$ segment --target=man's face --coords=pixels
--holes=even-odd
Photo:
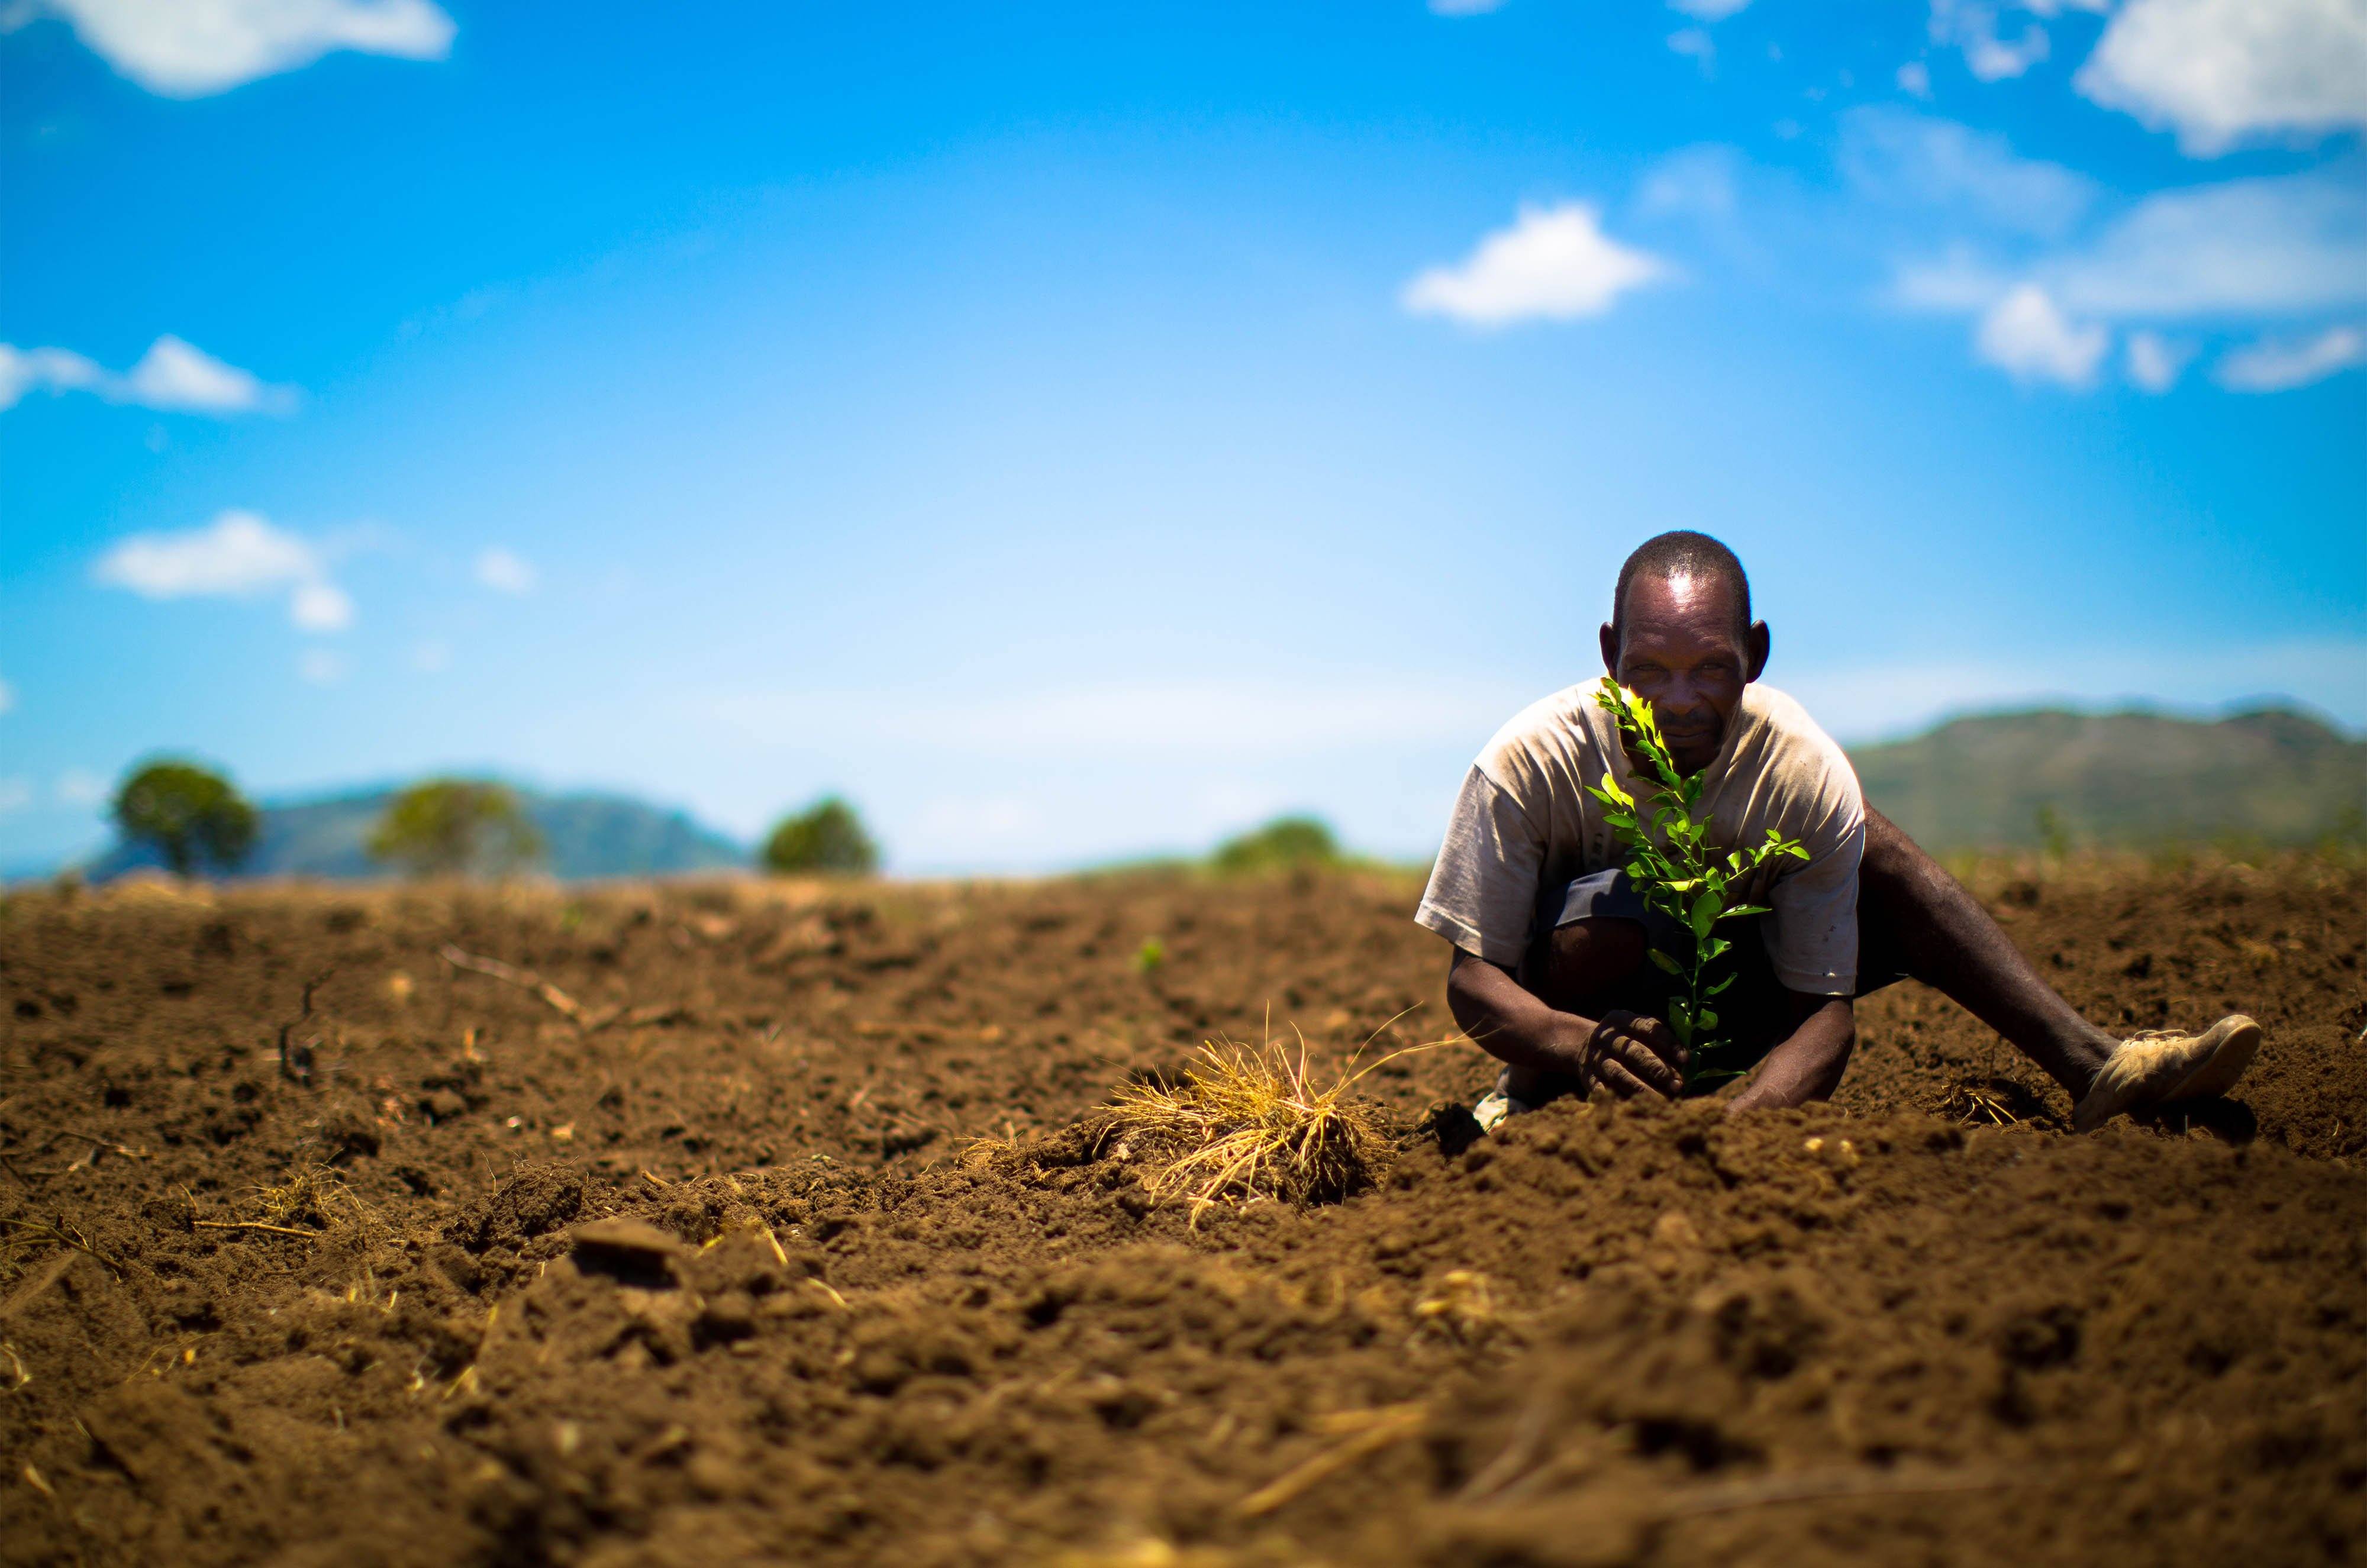
[[[1624,637],[1614,645],[1610,627],[1603,631],[1606,663],[1614,678],[1651,704],[1680,771],[1696,773],[1715,759],[1759,661],[1749,643],[1764,638],[1763,627],[1741,628],[1729,589],[1714,577],[1640,575],[1630,583],[1625,607]]]

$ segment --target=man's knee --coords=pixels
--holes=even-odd
[[[1648,941],[1644,926],[1636,920],[1609,917],[1590,917],[1569,921],[1539,937],[1530,967],[1530,987],[1544,1002],[1558,1010],[1588,1013],[1587,1004],[1614,994],[1633,979],[1647,961]]]

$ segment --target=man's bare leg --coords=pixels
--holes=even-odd
[[[2065,1088],[2076,1104],[2084,1098],[2119,1041],[2083,1019],[2044,982],[2002,929],[1966,890],[1887,818],[1868,807],[1866,842],[1860,886],[1860,931],[1876,932],[1908,974],[1942,992],[2024,1053]]]

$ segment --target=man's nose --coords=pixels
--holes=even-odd
[[[1660,702],[1661,710],[1672,716],[1693,716],[1703,707],[1702,694],[1698,685],[1687,677],[1681,675],[1671,678],[1664,688]]]

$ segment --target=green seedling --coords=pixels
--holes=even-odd
[[[1161,938],[1152,937],[1146,940],[1133,956],[1131,964],[1137,973],[1147,976],[1160,969],[1166,962],[1166,951]]]
[[[1716,930],[1722,922],[1768,912],[1766,906],[1739,902],[1741,886],[1766,863],[1782,855],[1808,860],[1805,848],[1769,829],[1765,842],[1721,853],[1709,841],[1709,815],[1700,809],[1702,777],[1680,773],[1649,704],[1609,678],[1598,683],[1597,705],[1612,716],[1632,761],[1642,761],[1637,775],[1648,799],[1643,804],[1620,786],[1612,771],[1590,793],[1604,807],[1606,823],[1628,852],[1627,870],[1651,908],[1664,914],[1690,937],[1680,953],[1654,946],[1648,957],[1683,987],[1670,1002],[1668,1023],[1693,1058],[1686,1087],[1695,1091],[1740,1076],[1748,1065],[1729,1065],[1730,1044],[1717,1034],[1720,1018],[1712,1002],[1737,978],[1729,967],[1721,978],[1711,976],[1733,944]]]

